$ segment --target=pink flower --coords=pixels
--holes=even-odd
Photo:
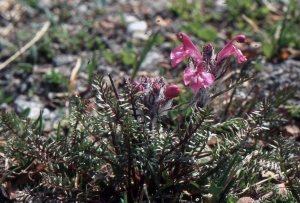
[[[231,40],[229,42],[218,54],[216,58],[218,60],[216,61],[221,61],[226,58],[232,55],[236,54],[238,58],[238,63],[246,62],[247,60],[247,59],[242,53],[233,43],[234,39],[235,40],[239,43],[245,43],[246,41],[246,37],[243,35],[238,35]]]
[[[196,70],[194,70],[189,67],[186,68],[183,74],[183,78],[185,85],[189,84],[192,89],[192,90],[196,91],[204,87],[209,87],[214,81],[214,76],[210,73],[205,72],[203,67],[202,60],[202,56],[201,54],[193,43],[190,39],[185,33],[180,32],[176,34],[178,38],[179,38],[183,45],[177,47],[173,49],[170,56],[171,60],[172,67],[176,66],[183,60],[187,57],[191,57],[193,60],[194,58]]]
[[[177,47],[172,50],[170,55],[172,67],[174,67],[176,66],[187,57],[189,57],[193,58],[196,62],[196,63],[200,63],[202,60],[202,56],[200,52],[199,52],[197,48],[190,39],[185,33],[180,32],[176,34],[176,35],[182,43],[183,45]]]
[[[214,76],[210,73],[208,73],[203,70],[198,70],[196,71],[188,67],[184,70],[183,78],[185,86],[186,85],[190,85],[191,89],[194,91],[196,91],[204,87],[204,88],[208,87],[213,84],[214,80]]]
[[[231,55],[236,54],[238,57],[238,62],[241,63],[247,61],[247,59],[237,47],[233,43],[234,39],[235,40],[240,43],[246,42],[246,37],[243,35],[239,35],[233,38],[220,52],[216,57],[213,52],[214,50],[212,45],[208,44],[203,47],[203,56],[199,51],[190,39],[185,33],[180,32],[176,34],[176,35],[183,44],[173,49],[170,55],[172,68],[176,66],[186,58],[188,57],[193,59],[193,63],[192,65],[196,68],[188,67],[186,68],[183,74],[183,78],[185,85],[190,85],[190,86],[194,92],[202,88],[206,88],[212,85],[217,77],[219,76],[222,71],[224,64],[225,59]]]
[[[166,89],[165,94],[166,98],[172,98],[170,99],[177,97],[179,95],[180,91],[179,87],[177,85],[173,84],[166,87]]]

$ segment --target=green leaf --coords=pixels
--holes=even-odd
[[[16,65],[16,68],[19,70],[23,70],[27,72],[31,72],[33,68],[33,65],[28,63],[20,63]]]
[[[43,119],[42,114],[43,116],[43,111],[41,108],[39,118],[39,134],[42,135],[43,123]]]
[[[159,33],[159,31],[157,32],[152,35],[151,35],[146,44],[143,50],[141,56],[140,54],[139,60],[137,57],[135,63],[135,64],[133,68],[133,71],[131,76],[132,80],[134,79],[138,71],[139,70],[142,63],[146,57],[147,54],[150,50],[153,45],[156,41],[156,39]]]
[[[209,190],[212,195],[213,195],[213,199],[214,199],[218,198],[221,193],[223,190],[223,185],[219,186],[218,183],[212,182],[210,187]]]
[[[218,37],[216,29],[215,29],[211,27],[208,27],[199,29],[198,30],[196,33],[199,38],[204,40],[207,41],[215,41]]]
[[[19,166],[11,170],[6,173],[5,172],[1,178],[0,183],[1,184],[5,182],[7,177],[16,171],[19,171],[17,170],[22,169],[22,166]]]
[[[171,184],[174,182],[168,178],[167,169],[163,171],[162,174],[163,179],[168,183],[166,184]]]
[[[20,117],[28,117],[28,116],[30,112],[30,108],[27,108],[20,113]]]
[[[227,199],[227,203],[235,203],[239,200],[237,198],[233,196],[229,196]]]
[[[30,47],[30,56],[32,60],[33,64],[36,64],[38,60],[38,55],[37,46],[36,45],[32,45],[34,46]]]
[[[120,53],[121,59],[123,63],[123,64],[128,65],[133,65],[134,63],[136,58],[136,54],[132,51],[124,51]]]
[[[159,180],[158,182],[157,172],[153,170],[153,168],[150,163],[146,164],[148,165],[148,168],[155,184],[156,190],[159,190],[160,189]]]
[[[61,138],[61,123],[59,122],[57,130],[56,140],[59,141]]]
[[[195,187],[200,190],[200,186],[196,183],[192,181],[189,183]]]
[[[103,50],[103,54],[108,63],[112,64],[114,60],[114,58],[113,54],[107,51],[108,50]]]
[[[61,73],[56,70],[52,69],[53,70],[49,71],[43,75],[43,76],[48,83],[50,83],[58,85],[62,83],[63,82],[63,78],[61,74]]]
[[[13,101],[14,100],[14,96],[10,93],[6,93],[4,89],[0,88],[0,104],[5,103],[9,103]]]
[[[250,182],[249,180],[250,185],[255,185],[253,184],[257,183],[258,177],[259,179],[259,174],[255,174],[250,180]]]
[[[235,163],[236,163],[238,156],[237,152],[236,154],[234,154],[229,164],[221,177],[219,181],[215,180],[213,180],[209,189],[209,191],[213,196],[213,201],[217,200],[223,191],[226,189],[228,181],[230,182],[234,179],[231,180],[228,180],[228,178],[229,178]]]
[[[128,201],[127,192],[125,190],[123,200],[120,200],[124,203],[128,203]]]
[[[265,56],[269,59],[273,56],[273,50],[274,52],[273,48],[274,50],[273,44],[265,42],[263,45],[263,52]]]

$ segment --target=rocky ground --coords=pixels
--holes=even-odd
[[[102,0],[97,1],[81,0],[39,0],[37,5],[30,5],[11,0],[0,0],[0,108],[2,112],[16,112],[34,119],[38,117],[42,108],[45,122],[45,132],[51,132],[63,119],[68,119],[70,102],[75,95],[90,99],[94,98],[90,80],[96,74],[106,75],[110,73],[118,88],[124,87],[124,79],[132,76],[132,66],[123,62],[131,56],[130,51],[141,54],[146,42],[154,33],[159,32],[161,40],[150,49],[137,74],[136,79],[143,75],[151,77],[156,77],[163,74],[169,83],[176,83],[181,88],[182,92],[189,91],[183,84],[181,74],[184,69],[184,65],[171,69],[169,56],[170,52],[178,43],[175,33],[179,31],[183,20],[167,9],[170,4],[177,5],[176,1],[146,0]],[[294,86],[295,95],[287,104],[280,107],[287,120],[278,130],[284,135],[300,142],[300,109],[300,81],[300,55],[298,50],[286,49],[287,56],[268,62],[262,53],[261,43],[254,40],[251,35],[247,35],[247,44],[239,47],[248,58],[252,73],[257,72],[256,78],[250,82],[257,88],[256,95],[247,93],[247,84],[243,84],[245,91],[237,92],[240,98],[247,100],[249,96],[260,98],[272,96],[274,91],[283,89],[290,84]],[[53,23],[44,33],[41,39],[14,60],[5,66],[3,64],[34,37],[47,21]],[[230,39],[224,29],[220,28],[217,42],[210,42],[218,47],[223,47]],[[222,1],[215,1],[215,12],[225,12],[226,7]],[[238,73],[240,68],[236,62],[228,72],[228,78]],[[194,37],[190,37],[198,47],[203,46],[204,42]],[[54,71],[51,79],[45,78]],[[89,65],[93,66],[89,72]],[[56,84],[55,79],[60,80]],[[292,109],[296,111],[291,114]],[[123,55],[118,53],[123,51]]]
[[[164,40],[152,47],[142,64],[137,76],[145,75],[152,77],[157,77],[162,69],[166,78],[172,82],[182,83],[181,79],[177,77],[184,67],[171,70],[169,54],[176,42],[176,38],[174,34],[180,30],[181,19],[177,17],[167,9],[168,5],[177,3],[171,1],[167,2],[156,0],[145,0],[141,1],[129,0],[88,1],[82,0],[74,0],[54,1],[46,0],[38,1],[36,7],[20,3],[15,0],[1,0],[0,4],[1,10],[0,26],[1,48],[1,63],[3,63],[35,36],[38,31],[49,19],[53,26],[58,26],[59,30],[56,37],[51,37],[51,43],[45,45],[45,40],[54,32],[51,28],[46,31],[43,38],[12,62],[1,68],[0,73],[0,90],[1,95],[0,106],[1,110],[8,112],[27,113],[30,118],[37,118],[42,108],[44,110],[43,117],[46,122],[45,130],[50,130],[68,115],[69,100],[76,94],[88,98],[93,97],[88,79],[95,74],[106,75],[110,73],[116,83],[122,86],[124,77],[130,77],[132,70],[130,65],[125,65],[114,58],[110,63],[100,49],[94,48],[87,48],[87,44],[96,38],[100,40],[105,50],[112,54],[116,54],[123,50],[127,50],[129,46],[134,46],[135,53],[141,53],[146,40],[154,33],[159,31]],[[241,48],[245,54],[249,56],[249,60],[259,64],[261,68],[255,81],[261,90],[260,96],[268,96],[269,92],[290,85],[300,86],[299,78],[300,74],[299,52],[292,49],[290,56],[280,63],[268,63],[261,54],[261,43],[254,41],[248,35],[249,43]],[[45,74],[53,71],[58,71],[64,81],[70,81],[56,84],[45,81]],[[40,51],[34,60],[33,66],[29,70],[19,65],[32,62],[32,53],[37,47]],[[93,74],[89,75],[85,67],[93,60],[93,53],[95,59]],[[219,35],[221,45],[225,44],[228,39],[221,28]],[[294,108],[299,108],[299,91],[297,91],[295,98],[291,101]],[[221,1],[217,1],[215,7],[217,11],[224,11],[225,6]],[[87,35],[82,38],[77,35],[79,30],[84,30]],[[191,38],[198,46],[204,45],[197,38]],[[299,113],[291,122],[293,126],[299,117]],[[297,123],[296,128],[299,137],[300,130]],[[131,41],[137,43],[134,45],[127,43]],[[76,42],[76,36],[81,39]],[[49,46],[40,49],[39,46]],[[78,43],[72,47],[71,43]],[[66,39],[66,44],[61,43]],[[79,62],[79,68],[75,65]],[[60,36],[60,32],[65,32]]]

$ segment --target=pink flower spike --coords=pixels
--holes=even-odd
[[[238,35],[231,40],[229,42],[218,54],[217,57],[217,62],[219,62],[228,57],[234,54],[236,54],[238,58],[238,63],[246,62],[247,60],[246,56],[243,55],[240,49],[237,48],[233,43],[234,40],[238,42],[239,43],[245,43],[246,41],[246,37],[243,35]]]
[[[182,44],[182,45],[177,47],[173,49],[170,55],[172,68],[178,65],[181,61],[187,57],[192,57],[196,62],[196,64],[198,64],[202,62],[202,56],[200,52],[199,52],[197,48],[190,39],[185,33],[180,32],[175,35],[179,38],[179,39]]]
[[[204,87],[204,88],[208,87],[212,85],[214,81],[214,76],[210,73],[205,72],[203,69],[201,70],[196,71],[188,67],[188,68],[185,69],[183,74],[183,78],[185,85],[190,85],[190,86],[193,91],[196,91]]]
[[[180,90],[178,86],[174,84],[171,84],[173,85],[168,85],[170,86],[166,87],[165,94],[166,98],[172,99],[173,98],[178,96],[180,92]]]

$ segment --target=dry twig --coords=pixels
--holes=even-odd
[[[47,21],[44,25],[36,34],[34,38],[23,47],[17,52],[3,63],[1,64],[0,65],[0,70],[1,70],[7,66],[10,63],[22,54],[33,45],[43,36],[50,26],[50,21]]]

